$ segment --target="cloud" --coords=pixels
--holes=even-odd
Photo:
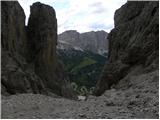
[[[95,2],[91,4],[90,7],[93,7],[102,6],[102,2]]]
[[[70,30],[76,30],[80,32],[85,32],[97,30],[104,30],[108,32],[114,27],[114,22],[113,17],[114,19],[114,14],[115,10],[122,6],[123,4],[127,2],[127,0],[38,0],[42,3],[47,4],[51,6],[56,10],[56,14],[58,21],[58,33],[65,32],[63,31]],[[33,4],[37,0],[19,0],[20,3],[24,9],[24,10],[26,14],[26,18],[28,19],[30,13],[30,9],[29,6]]]
[[[98,29],[98,28],[107,30],[111,28],[112,26],[113,28],[112,24],[108,25],[101,23],[94,23],[96,24],[91,24],[88,26],[92,29],[96,29],[94,30]]]
[[[92,4],[88,7],[93,9],[90,10],[92,10],[91,13],[93,14],[97,14],[102,13],[107,11],[106,7],[104,6],[103,6],[102,2],[96,2]]]

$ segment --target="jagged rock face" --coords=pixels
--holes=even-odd
[[[106,39],[107,37],[107,33],[104,31],[98,31],[96,32],[93,31],[89,32],[83,33],[80,35],[80,39],[82,43],[81,43],[82,45],[80,46],[85,46],[83,47],[87,50],[89,50],[96,53],[101,53],[101,51],[107,51],[108,49],[108,40]]]
[[[29,65],[30,64],[27,64],[22,56],[17,56],[13,55],[8,51],[3,51],[2,49],[2,56],[1,54],[2,60],[1,64],[2,66],[1,70],[2,68],[1,82],[3,87],[2,88],[2,94],[5,95],[20,93],[40,93],[47,94],[47,92],[42,81],[39,76],[36,75],[34,71],[33,71]]]
[[[109,62],[107,63],[100,80],[98,81],[95,92],[96,95],[101,95],[105,90],[110,88],[113,84],[118,82],[121,78],[125,77],[129,72],[131,72],[133,67],[136,66],[142,66],[142,70],[141,71],[145,72],[149,72],[158,69],[159,63],[158,64],[159,48],[159,6],[158,2],[130,2],[132,1],[128,2],[115,12],[114,21],[115,19],[115,28],[110,32],[108,36],[109,42]],[[115,70],[115,68],[117,72],[118,71],[116,74]],[[124,74],[119,74],[122,73]]]
[[[62,33],[58,36],[58,46],[64,42],[70,44],[71,46],[81,48],[81,49],[90,51],[96,53],[100,54],[104,54],[107,53],[108,49],[108,40],[106,39],[107,37],[107,33],[104,31],[99,31],[95,32],[93,31],[84,33],[80,33],[74,30],[68,30],[70,31],[66,31]]]
[[[1,1],[2,7],[2,13],[1,11],[2,25],[1,23],[2,30],[1,35],[2,39],[1,44],[2,42],[2,48],[5,50],[7,50],[13,53],[18,53],[22,55],[24,55],[26,51],[26,40],[25,23],[25,16],[24,12],[22,8],[19,4],[19,3],[15,1],[11,2],[7,2],[3,1],[2,3]],[[17,20],[17,16],[19,17]]]
[[[2,65],[1,70],[2,70],[1,75],[2,90],[2,94],[8,94],[23,93],[28,92],[37,93],[41,93],[45,90],[41,80],[32,70],[31,72],[28,64],[27,66],[27,64],[24,57],[25,57],[27,49],[26,48],[26,42],[27,38],[25,28],[25,15],[23,10],[19,4],[18,2],[14,1],[10,2],[6,1],[2,1],[1,3],[2,9],[2,17],[1,15],[2,21],[2,29],[1,36],[2,34],[1,48],[2,46],[1,53],[1,67]]]
[[[56,49],[57,27],[57,23],[54,9],[48,6],[44,5],[40,3],[34,3],[31,7],[31,15],[30,15],[28,24],[27,31],[29,39],[28,40],[29,54],[28,61],[30,62],[34,62],[35,66],[35,69],[36,73],[43,77],[45,79],[53,79],[55,75],[52,74],[54,73],[56,66]]]
[[[74,95],[70,86],[68,82],[68,78],[63,69],[63,65],[57,61],[56,53],[57,37],[57,21],[55,12],[53,8],[47,5],[42,4],[38,2],[34,3],[31,7],[31,16],[30,14],[27,30],[28,35],[29,39],[28,38],[29,55],[30,55],[28,61],[34,63],[35,70],[36,74],[40,76],[42,78],[43,82],[47,89],[53,92],[66,97],[74,97]]]
[[[55,12],[53,8],[49,6],[39,3],[34,3],[31,7],[31,15],[30,15],[27,29],[28,33],[29,41],[28,39],[28,44],[30,52],[30,57],[29,61],[34,59],[38,60],[39,59],[47,64],[51,64],[56,63],[56,53],[57,35],[57,22]],[[34,61],[37,62],[39,61]],[[53,68],[55,68],[54,66]]]
[[[2,69],[2,94],[9,95],[7,94],[26,93],[39,93],[46,94],[55,93],[62,96],[70,98],[76,98],[71,88],[66,74],[63,70],[63,65],[57,61],[56,57],[57,27],[57,23],[54,9],[46,5],[39,3],[35,3],[31,8],[31,15],[29,20],[29,24],[27,28],[27,32],[26,33],[25,20],[25,16],[23,10],[17,1],[12,2],[4,1],[0,3],[2,3],[2,63],[1,61]]]

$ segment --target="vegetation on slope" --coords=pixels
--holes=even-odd
[[[74,88],[77,93],[83,95],[87,93],[91,93],[91,92],[97,81],[104,66],[106,59],[106,58],[100,55],[87,51],[70,50],[63,50],[59,49],[58,52],[58,58],[64,63],[66,71],[68,72],[70,79]]]

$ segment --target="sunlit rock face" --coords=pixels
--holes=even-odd
[[[115,22],[115,28],[110,32],[108,36],[109,44],[109,60],[106,65],[100,79],[97,84],[95,92],[96,95],[101,95],[105,90],[110,88],[113,84],[118,82],[119,80],[123,78],[130,73],[135,66],[142,66],[142,70],[140,71],[146,72],[150,72],[155,70],[158,69],[159,63],[158,65],[159,52],[158,54],[159,44],[159,6],[158,2],[143,2],[145,1],[137,2],[130,2],[132,1],[128,2],[115,12],[114,20]]]

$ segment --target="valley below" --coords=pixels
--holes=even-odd
[[[68,74],[70,79],[71,84],[77,94],[82,95],[88,94],[93,92],[93,90],[102,71],[106,61],[106,57],[103,56],[89,51],[83,51],[72,49],[68,50],[62,49],[57,49],[58,59],[64,63],[64,67]],[[82,90],[83,89],[85,90]]]

